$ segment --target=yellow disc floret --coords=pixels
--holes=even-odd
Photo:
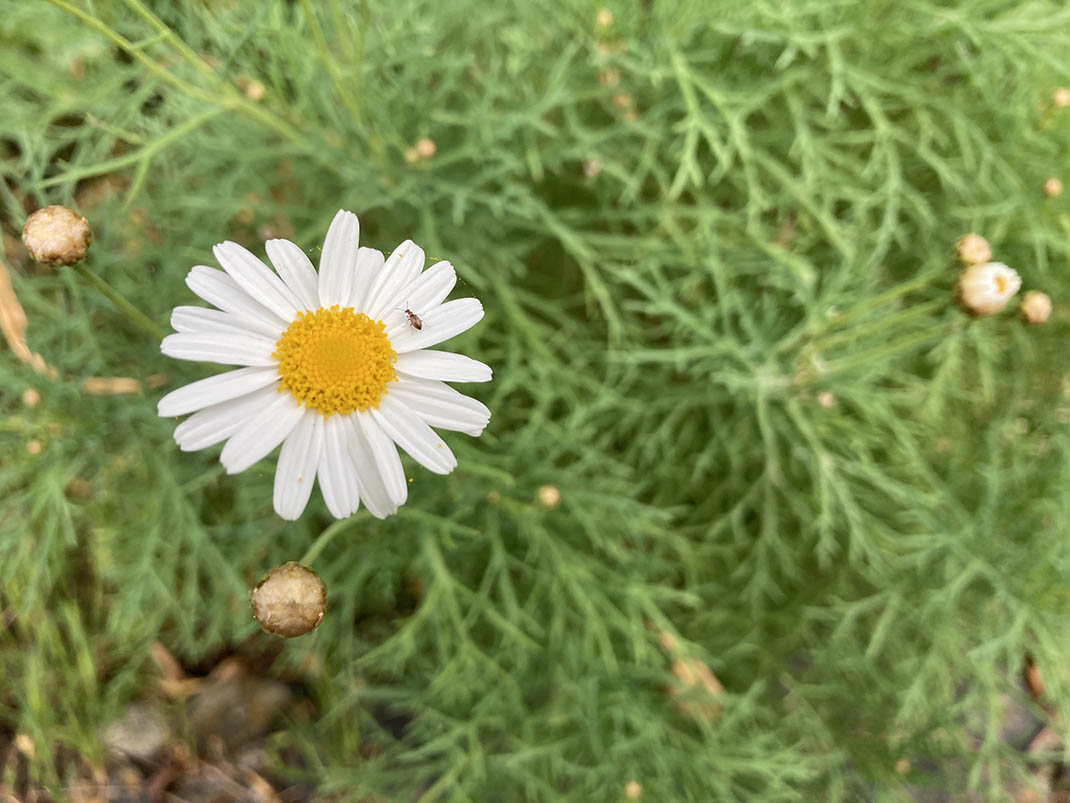
[[[397,357],[385,332],[385,324],[353,310],[336,306],[301,313],[279,337],[273,356],[279,360],[280,391],[287,390],[305,407],[319,410],[326,418],[335,413],[347,414],[377,406],[388,384],[397,378],[393,367]]]

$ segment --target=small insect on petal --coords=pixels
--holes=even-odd
[[[423,327],[423,323],[419,315],[406,307],[405,312],[410,326],[415,330],[420,331]]]

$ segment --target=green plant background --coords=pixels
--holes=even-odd
[[[0,356],[0,603],[0,741],[17,732],[103,763],[98,729],[153,685],[152,642],[160,640],[190,667],[238,644],[269,642],[249,616],[248,590],[269,566],[299,557],[331,526],[314,566],[329,587],[330,611],[315,634],[286,644],[271,671],[306,688],[316,712],[273,733],[273,750],[301,752],[300,772],[325,799],[596,801],[621,799],[626,781],[638,779],[645,800],[907,800],[919,790],[1000,800],[1030,766],[999,737],[1002,699],[1022,695],[1018,674],[1028,652],[1044,673],[1047,703],[1070,722],[1068,376],[1069,207],[1040,191],[1047,177],[1067,175],[1070,110],[1052,106],[1052,89],[1070,81],[1070,13],[1062,3],[1027,0],[789,0],[785,2],[613,1],[608,28],[595,22],[601,1],[292,2],[0,0],[0,202],[7,264],[29,321],[29,344],[60,372],[54,381]],[[286,524],[271,511],[272,459],[239,476],[225,476],[216,451],[180,454],[154,404],[165,388],[109,398],[83,392],[85,377],[167,375],[166,389],[202,377],[205,367],[166,360],[154,342],[69,269],[42,270],[27,262],[16,240],[28,210],[62,202],[88,216],[95,235],[88,265],[162,326],[174,305],[196,303],[183,276],[228,237],[254,248],[280,234],[314,250],[338,207],[360,215],[362,244],[388,250],[408,236],[458,269],[458,294],[482,299],[485,321],[449,345],[494,367],[492,384],[464,387],[495,414],[482,439],[446,436],[461,464],[448,478],[409,464],[409,503],[382,523],[363,513],[334,525],[317,495],[300,522]],[[952,305],[954,240],[967,230],[985,234],[1000,259],[1057,302],[1051,322],[1029,329],[1012,312],[972,321]],[[681,654],[706,661],[726,688],[714,722],[688,716],[673,703],[670,663],[657,631],[674,634]],[[67,780],[52,751],[39,748],[31,772],[53,789]],[[408,162],[404,151],[425,135],[438,145],[434,158]],[[562,491],[556,510],[539,506],[536,489],[549,482]],[[262,99],[243,94],[246,79],[263,83]],[[29,386],[43,397],[32,409],[19,400]]]

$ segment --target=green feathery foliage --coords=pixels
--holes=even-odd
[[[28,341],[59,373],[46,379],[8,356],[0,360],[0,604],[0,726],[36,740],[32,776],[56,791],[68,782],[59,748],[102,763],[99,728],[152,685],[150,646],[158,638],[190,665],[260,635],[248,612],[248,590],[268,567],[306,554],[330,590],[329,614],[315,634],[286,644],[274,670],[307,685],[318,712],[275,733],[272,747],[329,800],[616,801],[636,778],[646,800],[899,800],[918,790],[1001,799],[1030,766],[1000,739],[1001,699],[1023,695],[1016,678],[1027,652],[1045,674],[1048,705],[1070,722],[1070,615],[1068,323],[1070,220],[1066,200],[1041,193],[1045,178],[1067,174],[1070,110],[1053,106],[1052,89],[1070,81],[1070,10],[1054,0],[792,0],[782,3],[621,0],[606,27],[589,0],[330,2],[0,1],[0,194],[6,259],[29,322]],[[28,209],[61,202],[88,216],[95,234],[88,265],[162,327],[174,305],[197,303],[182,281],[219,240],[236,239],[262,255],[264,238],[284,235],[311,249],[341,206],[360,215],[363,244],[388,250],[408,236],[458,268],[460,295],[478,295],[488,313],[455,347],[495,367],[493,383],[467,389],[495,413],[482,439],[447,436],[461,464],[446,478],[409,464],[410,500],[394,518],[331,520],[317,494],[301,522],[285,523],[271,511],[273,459],[239,476],[225,476],[215,450],[183,455],[155,411],[157,373],[173,388],[204,375],[203,367],[163,359],[157,344],[70,269],[38,270],[14,246]],[[952,305],[954,240],[967,230],[985,234],[1000,259],[1057,301],[1052,321],[1030,329],[1012,313],[972,320]],[[720,716],[696,716],[676,703],[671,662],[704,660],[724,685]],[[90,396],[81,383],[92,376],[135,376],[146,389],[138,395]],[[425,135],[438,145],[434,158],[406,160],[404,152]],[[541,484],[561,489],[559,508],[536,502]],[[19,400],[33,386],[43,399],[32,408]]]

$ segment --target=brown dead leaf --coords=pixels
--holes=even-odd
[[[283,803],[278,795],[269,783],[256,772],[251,769],[244,770],[244,782],[247,790],[258,803]]]
[[[0,260],[0,329],[12,352],[19,361],[32,367],[34,371],[54,380],[58,375],[57,369],[46,364],[44,358],[29,349],[25,337],[28,322],[23,308],[14,291],[6,264]]]
[[[158,641],[153,643],[151,650],[152,657],[164,678],[176,680],[184,679],[187,675],[178,661],[168,649],[165,645]]]
[[[1023,679],[1030,694],[1034,699],[1039,699],[1044,695],[1045,688],[1041,672],[1031,656],[1027,655],[1025,659],[1025,665],[1023,671]]]

